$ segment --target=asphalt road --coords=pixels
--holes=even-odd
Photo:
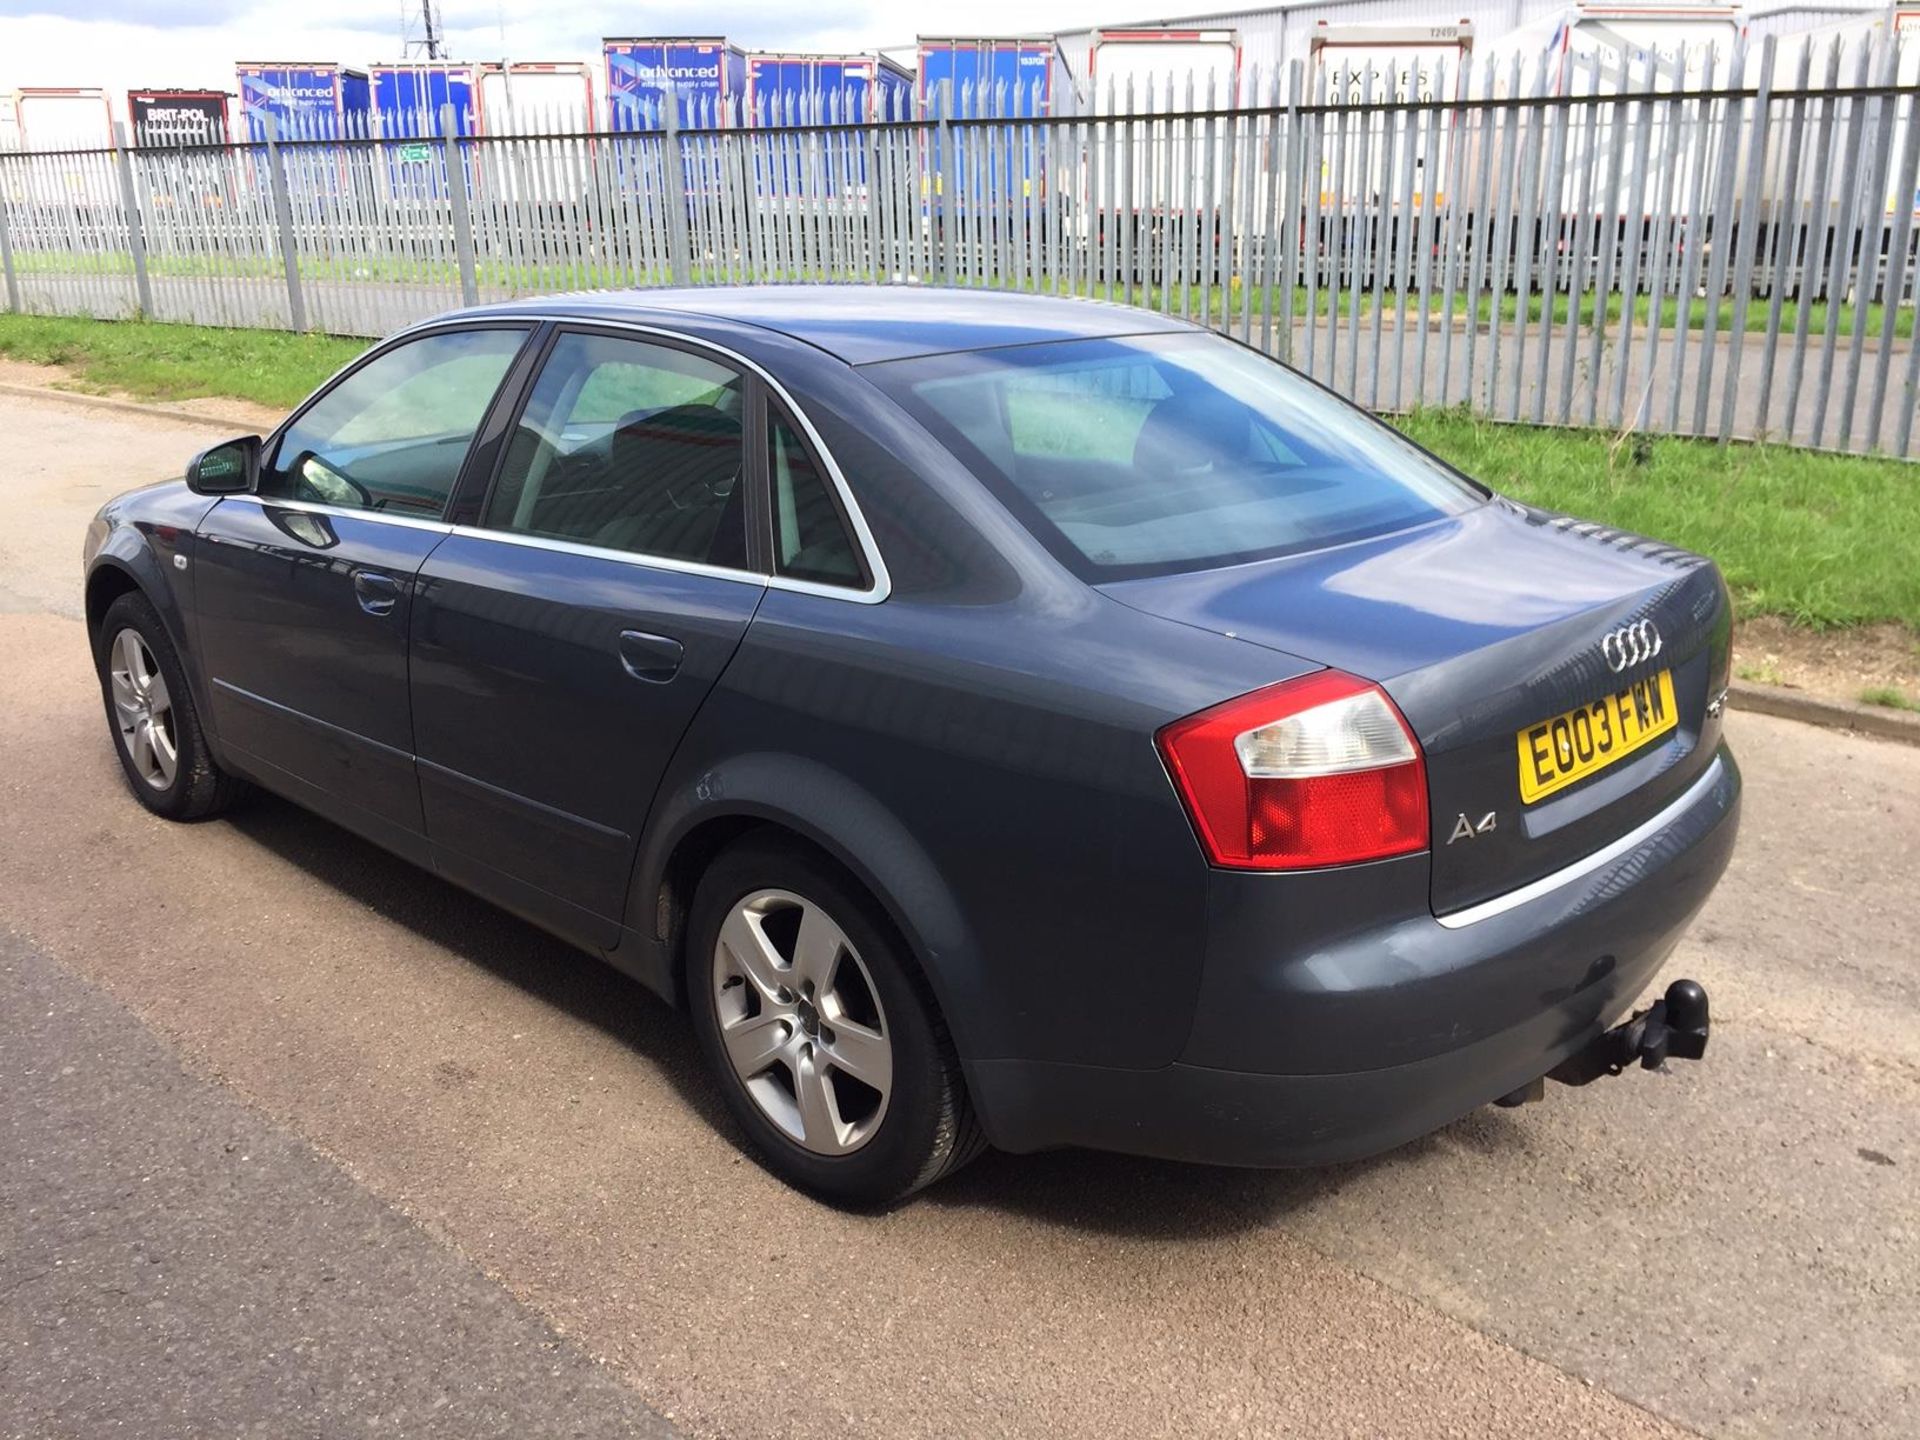
[[[1749,780],[1747,825],[1730,875],[1670,968],[1709,985],[1718,1022],[1707,1062],[1566,1091],[1521,1111],[1485,1111],[1388,1158],[1310,1174],[1230,1172],[1089,1155],[990,1156],[912,1205],[879,1219],[838,1213],[789,1193],[740,1157],[681,1020],[620,977],[290,805],[266,800],[230,820],[183,828],[151,819],[121,790],[77,620],[77,537],[96,500],[205,442],[196,427],[0,398],[0,498],[0,818],[0,925],[22,941],[1,965],[30,968],[0,999],[0,1079],[18,1116],[0,1130],[0,1175],[35,1177],[0,1190],[0,1431],[77,1431],[101,1385],[137,1386],[191,1325],[208,1329],[207,1374],[250,1376],[204,1401],[233,1432],[267,1424],[302,1371],[274,1364],[281,1328],[230,1326],[230,1311],[264,1306],[249,1257],[262,1224],[284,1235],[291,1262],[335,1243],[334,1206],[359,1205],[392,1241],[355,1260],[359,1304],[416,1322],[480,1284],[493,1287],[486,1355],[552,1359],[550,1431],[597,1426],[637,1399],[693,1433],[718,1435],[1605,1434],[1908,1434],[1920,1399],[1920,978],[1911,943],[1920,930],[1920,750],[1738,713],[1729,724]],[[274,1191],[182,1182],[181,1220],[208,1243],[231,1232],[231,1266],[202,1264],[168,1318],[88,1288],[139,1235],[175,1245],[159,1213],[95,1206],[90,1222],[63,1213],[166,1167],[218,1167],[189,1108],[218,1105],[280,1138],[301,1178]],[[436,1325],[393,1322],[384,1353],[402,1404],[463,1373]],[[112,1082],[76,1102],[44,1070],[164,1046],[192,1080]],[[115,1142],[105,1100],[126,1095],[154,1146]],[[85,1326],[85,1367],[60,1369],[44,1351]],[[371,1390],[314,1420],[384,1414]],[[591,1388],[574,1354],[600,1361],[618,1393]],[[297,1328],[314,1292],[275,1292]]]
[[[280,1437],[335,1434],[351,1429],[458,1440],[551,1433],[582,1437],[665,1436],[674,1433],[630,1390],[478,1270],[223,1087],[184,1073],[172,1050],[120,1004],[21,941],[0,935],[1,1087],[9,1101],[0,1111],[0,1208],[6,1241],[0,1274],[0,1434],[30,1438],[258,1433]]]

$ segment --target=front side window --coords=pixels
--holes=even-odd
[[[1386,426],[1275,362],[1218,336],[1197,334],[1082,340],[944,355],[870,365],[862,370],[952,449],[1055,554],[1084,577],[1098,581],[1232,564],[1351,541],[1458,513],[1484,502],[1482,493]]]
[[[439,517],[454,486],[471,441],[527,334],[523,329],[451,331],[403,343],[367,362],[326,393],[287,428],[262,474],[259,495],[423,518]]]
[[[647,341],[567,332],[555,342],[513,436],[480,522],[488,528],[653,556],[739,568],[746,566],[743,470],[743,381],[738,372],[702,356]]]

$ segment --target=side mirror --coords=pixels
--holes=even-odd
[[[186,472],[187,486],[196,494],[211,496],[247,493],[254,488],[258,479],[262,447],[261,436],[250,435],[221,443],[202,452],[193,459]]]

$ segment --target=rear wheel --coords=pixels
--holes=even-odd
[[[953,1047],[922,980],[870,900],[840,870],[796,845],[751,837],[718,857],[700,882],[690,919],[688,981],[696,1029],[731,1112],[768,1168],[788,1182],[830,1199],[867,1205],[895,1202],[968,1161],[985,1146],[971,1114]]]
[[[180,663],[157,612],[143,595],[131,591],[110,604],[94,637],[95,657],[111,732],[130,789],[145,807],[164,818],[185,821],[206,818],[224,811],[247,791],[246,783],[224,772],[212,758]]]

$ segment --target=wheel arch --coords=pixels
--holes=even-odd
[[[84,612],[90,647],[97,643],[99,626],[113,603],[128,593],[139,593],[155,610],[185,674],[189,690],[211,742],[218,751],[218,738],[212,725],[204,680],[194,654],[180,597],[153,550],[138,533],[119,526],[87,568],[84,589]]]
[[[129,568],[118,558],[103,558],[92,567],[85,580],[84,615],[89,637],[95,639],[106,612],[116,600],[127,593],[140,593],[153,604],[153,597]]]
[[[925,981],[965,1065],[975,1050],[976,1021],[970,1001],[973,941],[958,904],[926,851],[882,802],[844,775],[799,756],[766,753],[743,756],[708,768],[660,800],[638,859],[629,901],[629,931],[639,931],[657,947],[657,962],[641,978],[681,1007],[687,1002],[686,918],[698,880],[715,857],[748,834],[777,833],[821,855],[860,886],[901,941],[908,958]]]
[[[116,598],[133,589],[142,594],[158,613],[176,650],[185,658],[188,637],[178,583],[168,564],[169,557],[180,568],[191,537],[179,526],[134,520],[118,512],[118,501],[97,550],[91,556],[85,573],[85,612],[90,634]]]

